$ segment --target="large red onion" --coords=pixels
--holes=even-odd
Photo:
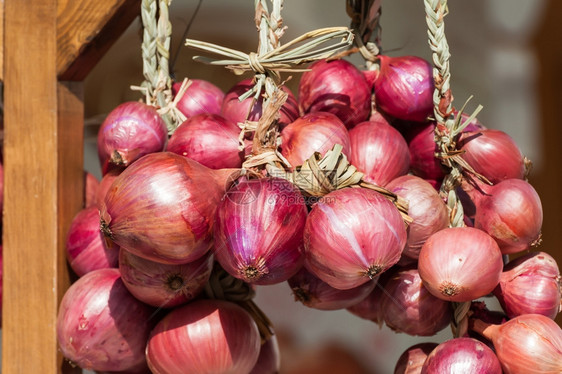
[[[541,314],[554,319],[562,309],[562,301],[561,278],[559,269],[554,258],[545,252],[533,252],[518,258],[510,262],[504,267],[499,284],[494,291],[495,295],[509,318],[524,314]]]
[[[525,159],[517,145],[509,135],[502,131],[490,129],[471,132],[464,132],[461,136],[457,147],[464,152],[461,156],[475,171],[485,177],[494,184],[501,182],[503,180],[514,178],[523,179],[526,173]]]
[[[244,157],[244,151],[239,150],[239,140],[240,128],[234,123],[216,114],[199,114],[189,118],[178,127],[169,139],[166,150],[192,159],[207,167],[214,169],[229,168],[236,168],[241,167]]]
[[[88,208],[97,204],[96,198],[99,188],[100,183],[96,177],[92,174],[84,170],[84,208]],[[1,209],[1,204],[0,207]]]
[[[106,240],[100,230],[99,224],[100,216],[98,208],[95,206],[83,209],[75,215],[68,230],[66,240],[66,252],[69,263],[74,272],[80,277],[87,273],[94,270],[106,268],[116,268],[118,264],[119,247],[110,241]]]
[[[345,290],[335,289],[312,274],[303,267],[300,271],[288,280],[288,283],[291,288],[296,301],[299,301],[308,307],[323,310],[334,310],[347,308],[357,304],[367,297],[373,290],[378,282],[375,279],[353,288]]]
[[[473,338],[463,337],[449,340],[440,344],[430,353],[422,367],[421,374],[448,374],[452,373],[467,374],[502,374],[502,369],[497,357],[491,349],[483,343]]]
[[[99,160],[104,174],[114,167],[121,168],[126,167],[145,154],[162,151],[165,147],[167,139],[167,129],[164,122],[154,107],[140,102],[131,101],[121,104],[111,111],[104,121],[99,129],[97,143]]]
[[[278,341],[276,335],[272,335],[269,339],[262,343],[260,350],[259,356],[255,366],[249,374],[275,374],[279,373],[280,367],[281,359]]]
[[[190,79],[188,82],[188,86],[181,98],[178,101],[176,107],[181,112],[188,118],[200,114],[220,114],[222,102],[224,98],[224,94],[222,90],[213,84],[205,80],[195,79]],[[182,82],[177,82],[172,85],[172,92],[175,98],[181,88]]]
[[[444,300],[459,302],[464,302],[474,300],[490,293],[498,285],[503,266],[502,255],[496,242],[483,231],[469,227],[455,227],[441,230],[429,237],[421,249],[418,261],[418,270],[425,286],[433,295]]]
[[[347,128],[351,128],[358,123],[367,120],[369,115],[371,102],[370,98],[371,90],[363,73],[348,61],[339,59],[330,61],[322,60],[316,62],[303,74],[299,83],[299,89],[298,100],[300,113],[329,112],[335,115],[344,123]]]
[[[472,189],[468,184],[464,184],[465,191],[469,194],[476,207],[476,212],[474,218],[474,226],[479,229],[484,230],[496,240],[503,254],[510,254],[520,252],[528,249],[540,241],[543,213],[540,197],[531,184],[523,180],[517,179],[507,179],[493,186],[489,186],[479,183],[477,188]]]
[[[408,214],[413,220],[408,227],[408,239],[403,254],[413,259],[417,259],[422,246],[430,235],[449,226],[449,214],[446,205],[432,185],[420,178],[412,175],[406,175],[394,179],[384,187],[408,201]]]
[[[545,316],[537,314],[525,314],[516,317],[500,325],[489,324],[477,319],[472,322],[473,329],[493,342],[498,357],[505,374],[553,374],[562,372],[562,329],[551,319]]]
[[[254,85],[251,79],[245,79],[232,87],[226,94],[223,101],[221,111],[222,116],[236,124],[245,122],[245,120],[253,121],[257,121],[261,118],[263,107],[263,96],[254,102],[253,95],[241,101],[240,102],[239,97],[251,89]],[[294,95],[285,85],[280,88],[289,95],[279,112],[280,116],[278,123],[281,130],[283,127],[297,119],[299,115],[297,101]]]
[[[445,175],[445,170],[440,159],[435,157],[437,150],[434,133],[435,129],[435,123],[431,123],[414,127],[405,136],[408,142],[410,155],[410,166],[412,173],[424,179],[438,182],[442,181]]]
[[[281,135],[282,142],[281,147],[282,154],[290,163],[293,167],[301,165],[317,151],[323,155],[336,144],[340,144],[343,148],[342,153],[348,157],[351,154],[349,133],[343,124],[335,115],[325,112],[316,112],[302,116],[290,124],[282,130]]]
[[[381,308],[385,322],[388,327],[397,332],[402,332],[409,335],[426,336],[432,336],[443,329],[450,323],[451,319],[452,311],[449,303],[434,296],[424,287],[417,269],[413,267],[403,269],[393,272],[391,277],[385,282]]]
[[[213,265],[213,257],[210,252],[195,261],[184,264],[162,264],[139,257],[121,248],[119,255],[119,268],[123,282],[131,294],[143,302],[153,306],[164,308],[171,308],[181,304],[184,304],[198,296],[203,290],[210,276]]]
[[[110,188],[101,207],[101,230],[119,245],[136,255],[158,262],[167,263],[186,263],[198,259],[210,249],[213,243],[212,237],[213,219],[218,204],[228,186],[228,182],[233,173],[232,169],[212,170],[192,160],[169,152],[160,152],[147,155],[137,161],[118,176]]]
[[[346,188],[328,193],[314,205],[307,219],[304,236],[306,255],[305,265],[309,271],[331,286],[338,289],[349,289],[367,282],[394,265],[399,260],[407,238],[405,226],[398,209],[388,200],[380,194],[372,190],[355,188]]]
[[[150,368],[154,373],[181,374],[187,373],[194,374],[217,373],[233,374],[242,373],[249,373],[257,362],[260,351],[260,335],[256,324],[249,313],[236,304],[220,300],[199,300],[173,310],[159,322],[151,333],[146,349],[146,357]]]
[[[380,73],[375,82],[375,94],[377,106],[385,113],[393,117],[400,119],[421,122],[425,122],[433,113],[433,94],[434,88],[432,70],[432,65],[422,58],[415,56],[408,56],[392,57],[380,55]]]
[[[214,252],[219,263],[232,276],[254,284],[273,284],[285,281],[296,273],[304,262],[303,243],[303,232],[307,214],[305,202],[299,191],[288,181],[276,178],[265,178],[263,179],[243,180],[228,191],[218,207],[215,222],[215,241]]]
[[[399,176],[407,174],[410,166],[410,156],[407,143],[400,133],[386,121],[382,115],[378,114],[371,117],[369,121],[361,122],[349,131],[351,149],[350,162],[360,171],[364,173],[364,180],[380,186],[384,186],[389,182]]]
[[[104,371],[123,371],[135,368],[142,364],[145,360],[145,347],[150,332],[156,321],[153,318],[154,309],[134,298],[127,290],[120,278],[119,269],[99,269],[85,275],[72,284],[63,297],[59,309],[56,327],[58,342],[63,355],[81,368]]]
[[[405,350],[399,358],[396,365],[394,370],[394,374],[420,374],[424,363],[427,357],[438,345],[437,343],[420,343],[412,346]]]

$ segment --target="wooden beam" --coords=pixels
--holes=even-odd
[[[0,0],[0,81],[3,81],[4,77],[4,0]]]
[[[97,0],[93,1],[81,0],[58,0],[57,35],[58,50],[57,57],[57,74],[61,80],[82,81],[116,40],[140,13],[140,0]]]

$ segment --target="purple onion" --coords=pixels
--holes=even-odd
[[[188,82],[189,85],[183,95],[177,103],[177,109],[181,112],[188,118],[200,114],[220,114],[222,102],[224,98],[224,94],[222,90],[213,84],[207,81],[198,79],[190,79]],[[172,85],[172,92],[175,97],[178,93],[183,82],[177,82]]]
[[[278,341],[276,335],[272,335],[271,337],[261,344],[258,360],[252,370],[249,374],[274,374],[279,373],[280,367],[280,363],[281,359]]]
[[[431,123],[424,125],[411,128],[406,137],[409,146],[410,156],[410,165],[412,173],[426,180],[431,181],[441,182],[445,175],[445,169],[440,160],[435,156],[437,149],[434,132],[435,128],[435,123]]]
[[[420,374],[424,363],[427,357],[438,345],[437,343],[420,343],[410,347],[404,351],[398,360],[394,370],[394,374]]]

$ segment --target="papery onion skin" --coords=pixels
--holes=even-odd
[[[433,94],[434,88],[431,64],[422,58],[415,56],[408,56],[392,57],[380,55],[380,72],[375,83],[375,93],[377,106],[385,113],[399,119],[420,122],[425,122],[433,112]]]
[[[370,120],[358,124],[353,128],[349,132],[351,150],[350,161],[360,172],[364,173],[363,180],[380,186],[384,186],[392,180],[399,176],[407,174],[410,166],[410,156],[407,143],[400,133],[393,127],[379,114],[377,117],[371,116]]]
[[[57,320],[57,339],[63,355],[81,368],[104,371],[124,371],[142,365],[145,359],[145,346],[150,332],[156,321],[152,317],[154,309],[134,298],[127,290],[120,278],[119,269],[99,269],[85,275],[72,284],[63,297],[59,309]]]
[[[281,358],[277,336],[274,334],[261,345],[260,352],[258,359],[255,366],[249,374],[275,374],[279,373],[280,368]]]
[[[408,239],[402,255],[404,255],[414,259],[418,259],[421,248],[429,236],[436,232],[448,227],[449,223],[449,216],[448,209],[436,190],[426,181],[418,177],[411,175],[405,175],[397,178],[388,183],[385,188],[408,201],[408,214],[413,220],[408,227]]]
[[[405,350],[399,358],[396,365],[394,370],[394,374],[420,374],[423,365],[427,357],[438,345],[437,343],[420,343],[412,346]]]
[[[297,272],[304,262],[303,233],[307,212],[303,197],[290,182],[277,178],[262,178],[264,179],[243,180],[228,191],[217,209],[215,224],[215,245],[213,249],[217,260],[228,273],[249,283],[262,285],[279,283],[287,280]]]
[[[240,129],[235,123],[228,120],[217,114],[199,114],[189,118],[177,127],[175,131],[169,139],[166,150],[192,159],[207,167],[214,169],[229,168],[237,168],[241,167],[244,157],[244,151],[239,150],[239,139]]]
[[[510,262],[504,267],[499,284],[494,291],[495,295],[509,318],[524,314],[542,314],[554,320],[562,308],[561,278],[559,269],[554,258],[545,252],[533,252],[518,258]]]
[[[463,337],[449,340],[440,344],[430,353],[422,367],[421,374],[462,374],[466,373],[475,374],[502,374],[502,369],[497,357],[491,349],[483,343],[475,339]]]
[[[304,114],[318,112],[329,112],[335,115],[344,123],[347,128],[351,128],[358,123],[366,120],[370,112],[370,102],[371,89],[363,73],[348,61],[339,59],[330,61],[320,60],[311,65],[309,70],[302,75],[299,85],[298,101],[300,113]]]
[[[437,151],[437,147],[435,141],[435,124],[434,122],[421,126],[417,126],[411,129],[405,136],[408,143],[410,154],[410,167],[413,174],[427,180],[435,181],[440,183],[443,179],[445,175],[445,169],[440,160],[435,155]]]
[[[97,204],[96,198],[98,191],[100,183],[96,177],[91,173],[84,171],[84,184],[85,188],[84,195],[84,208],[88,208]],[[0,203],[0,210],[2,207]]]
[[[342,152],[348,159],[351,152],[349,133],[343,124],[335,115],[325,112],[314,112],[300,117],[282,130],[281,135],[282,142],[281,147],[281,153],[289,162],[293,167],[301,165],[316,152],[320,152],[323,156],[328,150],[332,149],[335,144],[339,144],[343,147]]]
[[[220,114],[222,102],[225,95],[221,89],[208,81],[199,79],[190,79],[188,82],[189,85],[183,95],[178,101],[176,107],[181,112],[188,118],[200,114]],[[175,99],[181,87],[182,82],[177,82],[172,85],[172,92]]]
[[[101,180],[96,195],[96,206],[100,208],[102,204],[108,191],[116,177],[120,174],[122,170],[114,169],[104,175]]]
[[[306,223],[304,237],[306,256],[305,265],[309,271],[331,286],[338,289],[348,289],[360,286],[389,268],[399,260],[406,241],[407,234],[401,215],[393,204],[379,193],[368,189],[345,188],[331,192],[318,201],[311,210]]]
[[[118,268],[118,261],[119,247],[110,241],[106,241],[99,229],[99,211],[97,207],[93,206],[88,208],[84,208],[75,215],[68,230],[65,244],[67,258],[72,269],[79,277],[91,271],[106,268]]]
[[[464,302],[474,300],[490,293],[498,284],[503,267],[502,254],[493,238],[481,230],[469,227],[455,227],[441,230],[429,237],[422,247],[418,261],[418,269],[424,285],[434,296],[444,300],[459,302]]]
[[[111,111],[102,124],[98,133],[97,143],[99,160],[104,174],[113,168],[122,168],[126,167],[141,157],[149,153],[162,151],[165,147],[168,137],[166,125],[154,107],[140,102],[129,101],[121,104]]]
[[[473,329],[493,342],[498,358],[505,374],[552,374],[562,372],[562,329],[551,319],[545,316],[537,314],[525,314],[516,317],[500,325],[491,325],[478,320],[472,321]]]
[[[171,308],[189,302],[198,296],[203,290],[210,276],[213,265],[213,255],[209,252],[195,261],[184,264],[162,264],[139,257],[121,248],[119,255],[119,267],[122,279],[129,292],[138,299],[145,303],[156,307]]]
[[[168,152],[161,152],[147,155],[137,161],[118,176],[107,193],[101,208],[101,227],[103,232],[118,244],[136,255],[153,261],[165,263],[185,263],[196,260],[205,254],[212,246],[213,218],[218,204],[228,186],[228,181],[233,172],[231,169],[213,170],[185,157]]]
[[[432,295],[423,285],[417,269],[414,267],[396,270],[385,283],[383,295],[381,301],[384,321],[388,327],[397,332],[402,332],[414,336],[432,336],[443,329],[450,323],[452,312],[449,302],[440,299]]]
[[[173,310],[159,322],[152,332],[147,344],[146,353],[147,361],[154,374],[179,374],[188,373],[193,374],[216,373],[232,374],[249,373],[257,362],[260,350],[260,335],[256,324],[250,315],[238,305],[230,302],[219,300],[198,300]]]
[[[299,301],[308,307],[321,310],[335,310],[347,308],[357,304],[367,297],[373,291],[378,281],[374,279],[357,287],[346,290],[335,289],[312,274],[303,267],[300,271],[287,281],[292,290],[295,300]]]

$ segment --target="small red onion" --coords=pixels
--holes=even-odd
[[[198,300],[173,310],[159,322],[151,333],[146,349],[147,361],[151,370],[155,373],[178,374],[190,373],[194,374],[213,373],[249,373],[255,365],[258,359],[260,351],[260,335],[256,324],[249,313],[236,304],[220,300]]]
[[[298,99],[300,114],[319,112],[329,112],[335,115],[344,123],[347,128],[351,128],[358,123],[367,120],[371,109],[370,104],[371,89],[363,73],[348,61],[339,59],[330,61],[322,60],[316,62],[303,74],[299,83],[299,90]]]
[[[272,335],[272,336],[263,343],[262,343],[257,363],[249,374],[275,374],[279,373],[280,367],[281,359],[278,341],[276,335]]]
[[[96,206],[101,207],[107,193],[114,181],[121,172],[122,170],[114,169],[109,171],[102,177],[96,196]]]
[[[384,186],[389,182],[399,176],[407,174],[410,166],[410,156],[407,143],[400,133],[393,127],[380,114],[372,116],[369,121],[361,122],[349,131],[350,142],[351,150],[350,161],[359,171],[364,173],[363,180],[380,186]]]
[[[213,257],[210,252],[195,261],[184,264],[163,264],[141,258],[121,248],[119,255],[119,267],[124,284],[133,296],[147,304],[158,307],[169,308],[184,304],[198,296],[203,290],[210,276],[213,265]]]
[[[407,268],[403,269],[399,269],[386,281],[382,298],[382,305],[383,317],[385,322],[388,327],[397,332],[402,332],[409,335],[426,336],[432,336],[443,329],[450,323],[451,319],[452,311],[449,303],[434,296],[424,287],[417,269],[413,268]]]
[[[464,337],[449,340],[440,344],[430,353],[422,367],[421,374],[438,374],[459,373],[482,374],[502,374],[502,369],[498,360],[494,352],[487,346],[483,343],[475,339]]]
[[[348,157],[351,154],[349,133],[343,124],[335,115],[325,112],[316,112],[302,116],[290,124],[282,130],[281,135],[282,142],[281,147],[282,154],[290,163],[293,167],[301,165],[316,152],[320,152],[323,156],[327,151],[332,149],[335,144],[340,144],[343,148],[342,153]]]
[[[370,320],[382,328],[384,322],[382,304],[382,300],[384,292],[384,286],[392,271],[392,269],[382,273],[378,278],[377,276],[378,281],[374,289],[362,300],[346,309],[354,315],[363,319]]]
[[[84,208],[88,208],[97,204],[96,198],[98,191],[100,182],[98,180],[94,175],[88,172],[84,171],[84,185],[85,189],[84,194]]]
[[[504,267],[499,284],[494,291],[495,295],[509,318],[524,314],[541,314],[554,319],[562,309],[562,301],[561,278],[559,269],[554,258],[545,252],[533,252],[518,258],[510,262]]]
[[[78,212],[73,219],[67,233],[66,244],[66,252],[69,263],[76,275],[81,276],[94,270],[106,268],[118,268],[118,263],[119,247],[110,241],[106,240],[100,230],[99,224],[100,220],[100,216],[98,208],[94,206],[93,207],[85,208]]]
[[[494,184],[496,184],[504,180],[513,178],[524,179],[526,172],[525,159],[517,145],[509,135],[502,131],[496,130],[488,129],[474,132],[466,132],[461,135],[458,146],[464,152],[461,156],[475,171],[485,177]]]
[[[177,103],[177,109],[181,112],[188,118],[200,114],[220,114],[222,102],[224,98],[224,94],[222,90],[213,84],[205,80],[195,79],[191,79],[187,82],[188,86],[183,95]],[[181,88],[182,82],[177,82],[172,85],[172,92],[175,98]]]
[[[537,314],[525,314],[516,317],[500,325],[489,324],[477,319],[472,321],[473,329],[493,342],[498,358],[505,374],[553,374],[562,372],[562,329],[551,319],[545,316]]]
[[[435,123],[430,123],[425,125],[412,128],[406,135],[409,147],[411,161],[410,166],[412,173],[424,179],[438,182],[442,181],[445,175],[444,167],[439,159],[434,156],[437,151],[434,132],[435,130]]]
[[[305,266],[316,276],[333,287],[339,289],[351,289],[367,282],[394,265],[399,260],[407,238],[405,226],[398,209],[388,200],[380,194],[372,190],[359,188],[346,188],[331,192],[319,200],[313,207],[307,219],[304,236],[306,256]]]
[[[262,113],[263,97],[261,97],[254,103],[253,95],[240,102],[239,97],[251,89],[254,85],[251,79],[245,79],[232,87],[226,94],[223,101],[221,111],[222,116],[236,124],[245,122],[245,120],[254,121],[258,121],[261,117]],[[280,110],[280,117],[278,121],[279,128],[281,129],[298,118],[299,114],[297,101],[294,95],[285,85],[280,88],[289,95]]]
[[[101,207],[101,228],[105,235],[127,250],[138,256],[162,263],[188,263],[201,257],[210,249],[213,243],[212,235],[213,219],[218,204],[228,186],[231,176],[240,173],[231,169],[213,170],[185,157],[168,152],[160,152],[147,155],[137,161],[118,176],[110,188]]]
[[[244,157],[244,151],[239,150],[239,140],[240,128],[234,123],[216,114],[199,114],[189,118],[178,127],[169,139],[166,150],[192,159],[207,167],[214,169],[229,168],[237,168],[241,167]]]
[[[394,370],[394,374],[420,374],[424,363],[427,357],[438,345],[437,343],[431,343],[420,343],[412,346],[405,350],[399,358],[396,365]]]
[[[408,214],[413,220],[408,227],[408,239],[403,254],[413,259],[417,259],[422,246],[430,235],[449,226],[449,216],[448,209],[436,190],[426,181],[418,177],[411,175],[404,175],[393,180],[384,187],[409,202]]]
[[[112,168],[122,168],[126,167],[145,154],[162,151],[165,147],[167,139],[167,129],[164,122],[154,107],[140,102],[131,102],[121,104],[111,111],[102,124],[99,130],[97,142],[98,154],[103,174],[107,173]]]
[[[307,214],[305,202],[299,191],[288,181],[276,178],[265,178],[263,179],[243,180],[228,191],[218,207],[215,222],[215,241],[214,252],[219,263],[232,276],[254,284],[273,284],[285,281],[296,273],[304,262],[303,243],[303,232]]]
[[[296,301],[299,301],[308,307],[321,310],[334,310],[347,308],[357,304],[367,297],[373,290],[377,284],[376,280],[369,281],[357,287],[346,290],[335,289],[312,274],[303,267],[300,271],[288,280],[288,283],[291,288]]]
[[[498,284],[503,266],[502,254],[494,240],[483,231],[469,227],[455,227],[441,230],[429,237],[421,249],[418,261],[418,269],[425,287],[435,296],[444,300],[459,302],[471,301],[486,295],[492,291]]]
[[[475,227],[485,231],[496,240],[503,254],[511,254],[526,250],[540,242],[543,213],[540,198],[532,185],[521,179],[509,179],[492,186],[488,186],[477,182],[477,188],[472,189],[466,182],[463,187],[470,196],[476,207],[474,222]]]
[[[134,298],[127,290],[120,278],[119,269],[99,269],[85,275],[72,284],[63,297],[59,309],[56,327],[58,342],[63,355],[81,368],[104,371],[123,371],[135,368],[142,364],[145,360],[145,347],[150,332],[156,321],[152,318],[154,309]]]
[[[414,56],[408,56],[392,57],[380,55],[380,73],[375,83],[375,93],[377,106],[385,113],[399,119],[421,122],[425,122],[433,113],[433,94],[434,88],[432,70],[432,65],[424,59]]]

